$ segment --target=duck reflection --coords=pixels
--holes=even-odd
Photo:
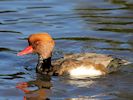
[[[27,82],[18,83],[16,87],[17,88],[24,92],[25,94],[23,100],[51,100],[48,98],[51,93],[51,92],[50,88],[52,87],[51,78],[51,76],[49,75],[43,75],[37,74],[37,76],[36,80],[34,80]]]

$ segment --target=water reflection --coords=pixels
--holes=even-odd
[[[52,86],[51,80],[51,76],[44,75],[46,76],[42,75],[44,76],[37,74],[37,76],[36,80],[32,81],[18,83],[16,87],[17,88],[24,92],[25,94],[23,100],[50,100],[49,97],[50,93],[51,95],[51,91],[50,89]]]

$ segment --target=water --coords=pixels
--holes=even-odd
[[[32,33],[41,32],[48,32],[54,38],[56,42],[56,46],[54,54],[54,58],[60,57],[66,53],[89,52],[94,52],[99,53],[110,54],[133,62],[133,1],[131,0],[0,0],[0,65],[0,100],[23,100],[24,98],[30,100],[43,100],[44,97],[49,98],[53,100],[65,100],[63,99],[72,100],[133,100],[133,65],[131,64],[125,67],[119,72],[111,74],[106,76],[94,78],[78,79],[72,79],[65,77],[52,77],[50,83],[48,78],[47,81],[43,81],[37,77],[35,71],[36,59],[36,55],[29,55],[22,57],[16,56],[17,52],[23,49],[27,44],[26,38]],[[27,92],[21,89],[15,87],[19,85],[25,86],[21,82],[27,82],[32,84],[26,89],[31,92]],[[50,89],[47,87],[51,87]]]

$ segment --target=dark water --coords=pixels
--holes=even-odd
[[[16,56],[17,52],[23,49],[27,44],[26,38],[32,33],[41,32],[47,32],[51,34],[54,38],[56,42],[56,46],[54,56],[55,59],[61,56],[66,53],[87,52],[94,52],[114,55],[118,57],[123,58],[132,62],[133,62],[133,0],[0,0],[0,100],[22,100],[27,98],[27,100],[44,100],[41,98],[48,97],[53,100],[105,100],[133,100],[133,65],[126,66],[119,72],[108,75],[103,77],[95,78],[77,79],[73,79],[62,77],[53,77],[50,83],[53,86],[49,89],[44,88],[47,83],[39,80],[36,75],[35,71],[36,59],[36,55],[29,55],[22,57]],[[27,88],[31,92],[26,92],[15,87],[22,82],[29,82],[33,83]]]

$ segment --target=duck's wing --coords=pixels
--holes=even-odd
[[[70,54],[64,55],[64,57],[57,60],[53,62],[54,66],[58,66],[56,67],[60,69],[58,70],[66,69],[64,70],[68,70],[74,68],[75,68],[81,65],[84,65],[89,67],[90,65],[95,66],[96,69],[101,69],[99,70],[106,71],[108,73],[115,71],[119,69],[120,65],[123,65],[128,63],[128,61],[113,57],[109,55],[102,54],[90,53],[79,53],[75,54]]]
[[[66,55],[63,57],[66,59],[71,59],[69,58],[75,59],[81,61],[83,61],[83,64],[85,62],[89,62],[95,65],[103,65],[101,66],[105,68],[109,71],[107,72],[110,73],[116,71],[121,67],[119,66],[130,64],[130,62],[129,61],[114,57],[110,55],[101,54],[91,53],[84,53],[80,54],[82,53],[76,53],[78,54]]]
[[[102,54],[90,53],[76,53],[78,54],[66,55],[65,54],[64,59],[73,59],[81,61],[86,61],[96,64],[101,64],[105,66],[107,66],[113,59],[113,57],[109,55]]]

